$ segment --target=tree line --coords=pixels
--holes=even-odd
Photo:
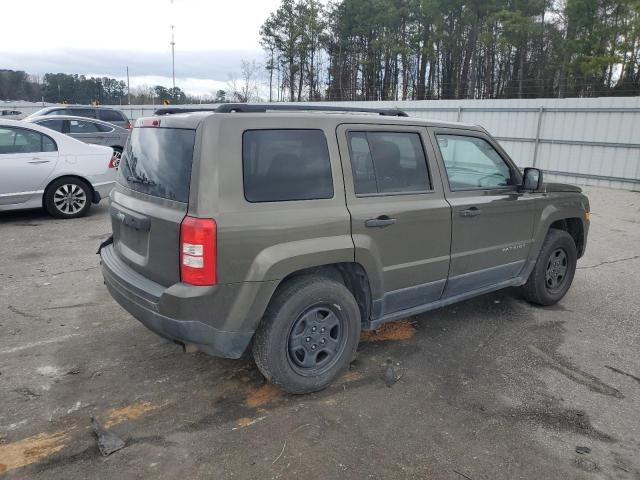
[[[635,0],[343,0],[326,5],[318,0],[282,0],[281,4],[265,21],[260,30],[261,43],[266,53],[265,64],[270,101],[327,100],[367,100],[525,98],[624,95],[640,95],[640,2]]]
[[[131,104],[162,104],[165,100],[173,104],[198,103],[211,103],[225,101],[227,93],[221,90],[205,98],[189,95],[179,88],[167,88],[161,85],[151,86],[138,86],[128,91],[126,82],[108,77],[90,77],[60,73],[48,73],[41,77],[33,76],[23,71],[5,70],[0,70],[0,100],[19,100],[37,102],[80,104],[128,104],[130,94]]]

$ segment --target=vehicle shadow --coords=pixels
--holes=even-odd
[[[66,221],[81,221],[81,220],[102,215],[108,210],[108,203],[102,202],[97,205],[92,205],[86,216],[74,219],[62,219],[51,216],[47,211],[42,208],[27,209],[23,210],[0,211],[0,223],[6,222],[18,226],[38,226],[42,223]]]

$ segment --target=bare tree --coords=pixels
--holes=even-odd
[[[244,103],[252,101],[259,100],[259,74],[263,67],[255,61],[241,60],[240,73],[240,78],[230,75],[227,84],[229,97],[234,101]]]

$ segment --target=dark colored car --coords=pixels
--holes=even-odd
[[[77,139],[86,143],[102,145],[111,147],[116,153],[121,154],[131,131],[103,121],[83,117],[63,116],[46,116],[42,117],[31,117],[25,121],[43,126]]]
[[[77,105],[64,105],[66,106],[47,107],[39,110],[25,118],[28,119],[35,117],[48,116],[72,116],[96,119],[113,124],[124,129],[129,129],[133,126],[127,116],[122,111],[112,108]]]
[[[217,112],[189,113],[139,119],[123,155],[116,186],[110,196],[113,237],[100,251],[105,282],[112,296],[137,319],[161,336],[213,355],[237,358],[249,347],[262,374],[291,393],[305,393],[325,388],[354,357],[362,329],[370,330],[392,321],[507,287],[521,286],[525,297],[535,304],[552,305],[563,297],[572,283],[578,259],[584,254],[589,226],[589,202],[577,186],[543,183],[543,172],[529,167],[522,174],[500,145],[480,126],[413,119],[393,110],[362,113],[271,112],[272,106],[223,105]]]

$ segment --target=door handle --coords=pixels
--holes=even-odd
[[[27,163],[32,164],[39,164],[48,163],[51,161],[44,159],[36,158],[32,158],[34,159],[27,161]]]
[[[382,215],[378,217],[366,220],[364,225],[369,228],[383,228],[391,225],[395,223],[397,220],[386,215]]]
[[[459,212],[460,216],[465,217],[474,217],[480,215],[481,211],[476,207],[471,207],[468,209],[466,209]]]

